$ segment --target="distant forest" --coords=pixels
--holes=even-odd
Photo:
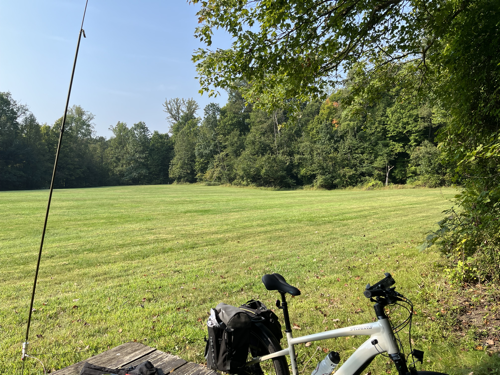
[[[143,121],[130,125],[120,122],[110,128],[113,134],[110,139],[95,135],[92,113],[78,106],[73,106],[68,112],[55,186],[59,188],[68,188],[119,185],[186,183],[198,182],[283,188],[306,186],[329,189],[357,186],[376,187],[391,184],[409,184],[434,187],[448,183],[446,166],[442,164],[435,134],[446,124],[446,113],[434,106],[431,99],[401,97],[399,87],[395,86],[385,90],[374,102],[361,104],[349,101],[349,87],[337,91],[324,101],[310,102],[302,105],[300,113],[290,116],[284,109],[266,113],[246,102],[238,91],[230,91],[227,104],[222,107],[213,103],[205,106],[203,118],[197,117],[198,105],[193,99],[168,98],[163,105],[170,128],[168,133],[151,132]],[[40,124],[26,106],[20,104],[7,92],[0,93],[0,190],[37,189],[49,187],[62,119],[56,120],[53,125]]]

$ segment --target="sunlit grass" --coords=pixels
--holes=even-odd
[[[461,352],[462,344],[451,341],[441,318],[426,319],[440,311],[444,282],[439,265],[440,256],[433,252],[421,253],[415,248],[450,204],[453,189],[352,191],[277,191],[192,185],[172,185],[63,190],[55,190],[40,271],[30,336],[30,352],[51,369],[60,369],[125,342],[136,340],[202,364],[207,312],[220,301],[238,305],[252,298],[273,306],[276,294],[265,290],[260,281],[262,274],[277,272],[302,290],[302,295],[290,301],[292,322],[301,327],[293,333],[300,335],[373,320],[373,311],[361,292],[366,284],[376,282],[388,271],[394,275],[399,290],[416,301],[414,340],[417,348],[427,351],[423,369],[469,373],[486,355],[482,352]],[[0,192],[0,345],[3,355],[0,359],[0,373],[12,373],[20,367],[21,344],[24,340],[32,285],[48,192],[44,191]],[[361,343],[359,338],[333,340],[299,347],[299,363],[306,362],[319,345],[324,349],[341,351],[343,360]],[[387,366],[384,358],[376,362],[372,373],[385,373]],[[33,374],[42,368],[30,360],[27,366]],[[310,373],[316,362],[314,358],[304,373]]]

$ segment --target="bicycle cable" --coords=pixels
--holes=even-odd
[[[407,361],[408,363],[410,355],[411,355],[413,359],[412,365],[414,365],[416,360],[419,360],[414,357],[413,349],[413,345],[411,336],[412,322],[414,313],[414,309],[413,304],[409,299],[403,296],[401,296],[395,304],[405,309],[408,313],[408,317],[401,323],[397,326],[393,328],[396,337],[400,347],[400,349],[404,356],[407,357]],[[403,330],[403,329],[408,326],[408,340],[410,351],[408,356],[406,356],[402,342],[399,336],[399,332]],[[402,302],[404,303],[397,303]]]
[[[408,298],[404,297],[404,300],[400,300],[408,305],[408,307],[400,304],[400,306],[401,306],[407,310],[409,314],[409,317],[403,322],[404,324],[400,329],[399,327],[400,331],[408,325],[408,329],[410,353],[408,355],[408,359],[411,354],[413,357],[413,346],[411,337],[412,321],[414,313],[414,309],[413,304]]]
[[[410,303],[411,310],[406,306],[402,304],[398,303],[395,304],[405,309],[408,313],[409,315],[402,323],[395,327],[394,326],[394,330],[398,332],[402,330],[408,325],[411,320],[412,316],[412,311],[411,313],[412,307],[412,306]],[[404,302],[406,302],[405,300]]]
[[[393,330],[394,335],[398,344],[399,350],[406,359],[405,349],[399,334],[405,327],[409,325],[409,334],[410,354],[408,354],[408,358],[411,353],[412,355],[411,332],[411,324],[413,316],[413,305],[411,301],[407,298],[401,295],[399,295],[396,302],[392,303],[391,306],[398,306],[404,308],[408,313],[408,317],[401,322],[400,324],[396,325],[392,323],[391,318],[389,321]],[[377,347],[376,350],[381,354]]]

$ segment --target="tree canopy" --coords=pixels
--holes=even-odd
[[[196,64],[202,91],[215,94],[214,88],[234,88],[241,80],[250,83],[245,93],[247,99],[267,110],[282,106],[285,101],[303,100],[325,94],[330,88],[344,79],[346,73],[360,61],[366,61],[374,69],[393,62],[404,63],[418,61],[417,68],[425,71],[428,64],[428,58],[440,48],[437,42],[456,22],[457,16],[469,7],[472,0],[433,0],[429,1],[411,0],[330,0],[293,0],[285,1],[263,0],[190,0],[202,6],[198,14],[200,25],[194,34],[208,46],[195,52],[192,59]],[[213,31],[217,28],[226,30],[233,39],[232,48],[211,50]]]

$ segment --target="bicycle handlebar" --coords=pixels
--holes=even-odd
[[[363,293],[366,298],[371,298],[379,296],[384,296],[386,295],[386,291],[384,290],[375,290],[371,291],[369,290],[365,290]]]
[[[390,293],[396,293],[391,286],[395,284],[395,281],[389,273],[385,273],[385,278],[381,280],[372,286],[368,283],[363,293],[366,298],[371,298],[380,296],[381,297],[386,296]]]

